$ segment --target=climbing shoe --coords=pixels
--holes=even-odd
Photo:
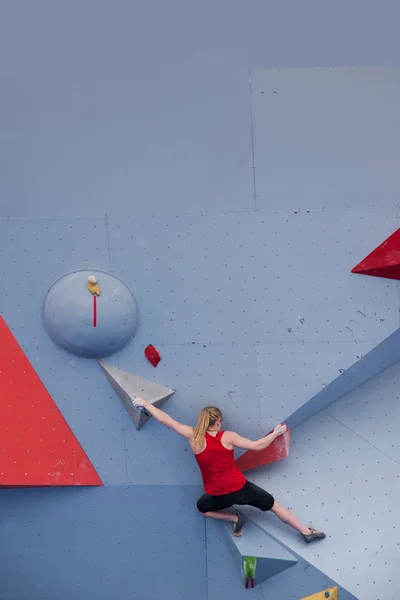
[[[246,522],[244,516],[239,513],[236,513],[238,517],[238,521],[237,522],[233,522],[233,534],[238,537],[242,535],[242,531],[244,526]]]
[[[308,543],[312,542],[316,540],[325,538],[326,534],[320,531],[316,530],[312,528],[309,528],[311,533],[309,534],[301,534],[305,542]]]

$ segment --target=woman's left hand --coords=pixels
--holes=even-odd
[[[284,424],[279,424],[273,429],[274,433],[277,437],[283,434],[287,431],[287,426]]]

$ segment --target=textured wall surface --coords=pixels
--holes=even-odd
[[[400,497],[399,446],[398,440],[400,367],[396,365],[381,375],[335,403],[327,410],[297,428],[293,434],[292,453],[289,460],[253,475],[252,480],[269,490],[283,503],[290,506],[301,519],[325,530],[328,536],[324,547],[303,546],[285,526],[278,525],[275,519],[250,511],[257,522],[323,572],[339,581],[359,598],[383,599],[398,597],[399,581],[397,571],[400,555],[397,531],[400,525],[397,508]]]
[[[205,598],[207,593],[204,519],[200,519],[192,510],[198,491],[186,486],[134,486],[128,487],[109,486],[94,491],[70,489],[58,490],[29,490],[24,493],[9,491],[1,500],[2,514],[1,531],[7,542],[1,548],[0,597],[9,600],[20,600],[29,596],[32,600],[61,598],[79,600],[89,598],[103,600],[133,597],[148,599],[163,597],[187,598],[196,589],[199,598]]]
[[[193,508],[202,482],[186,442],[152,420],[138,433],[95,361],[78,358],[55,348],[40,322],[46,292],[55,280],[71,270],[97,268],[114,273],[132,289],[139,306],[142,323],[132,344],[106,362],[178,390],[165,409],[185,423],[193,423],[200,407],[212,403],[222,408],[226,426],[254,439],[290,415],[399,327],[399,283],[350,274],[351,268],[399,226],[398,166],[400,79],[397,25],[400,8],[392,2],[323,5],[315,1],[273,6],[257,2],[251,10],[234,2],[191,7],[189,3],[151,3],[136,11],[123,0],[112,5],[90,1],[82,5],[27,4],[2,6],[0,22],[0,310],[106,485],[94,490],[3,490],[0,495],[0,600],[48,600],[176,597],[213,600],[220,597],[295,600],[339,583],[341,600],[395,600],[400,591],[397,509],[399,501],[398,366],[391,369],[294,429],[290,459],[251,475],[303,518],[326,530],[329,538],[316,546],[302,547],[295,536],[269,515],[250,514],[258,523],[299,555],[299,563],[253,590],[244,590],[217,522],[206,522]],[[158,346],[163,358],[156,370],[147,363],[142,351],[149,342]]]

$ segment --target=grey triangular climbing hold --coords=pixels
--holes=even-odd
[[[270,535],[253,522],[247,521],[242,537],[237,537],[233,535],[231,524],[224,524],[223,528],[229,543],[233,557],[244,583],[246,587],[258,585],[279,573],[289,568],[297,563],[297,558],[280,544],[273,539]]]
[[[142,409],[134,406],[133,401],[135,397],[140,397],[151,403],[158,408],[161,408],[164,404],[175,392],[173,389],[154,383],[113,366],[105,363],[99,360],[98,362],[111,385],[114,389],[119,397],[124,407],[134,423],[137,430],[140,430],[150,417],[148,413]]]

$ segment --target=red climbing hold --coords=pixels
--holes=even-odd
[[[252,451],[250,450],[246,452],[235,461],[237,466],[242,473],[286,458],[289,456],[290,438],[290,431],[288,428],[285,433],[279,436],[265,449],[261,451]]]
[[[158,351],[153,345],[148,345],[145,349],[145,355],[148,360],[152,365],[153,367],[157,367],[161,359],[160,353]]]
[[[356,266],[350,271],[353,273],[368,275],[378,277],[400,280],[400,229],[398,229],[379,246],[374,250]]]
[[[1,458],[0,479],[0,487],[79,486],[103,486],[102,481],[22,349],[7,326],[4,320],[0,317],[0,451]]]

